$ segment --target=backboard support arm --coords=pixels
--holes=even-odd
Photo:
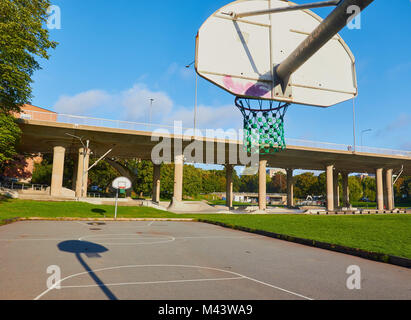
[[[236,13],[234,12],[222,13],[230,16],[234,19],[262,15],[277,13],[294,11],[301,10],[318,8],[336,6],[343,0],[332,0],[330,1],[321,1],[321,2],[290,6],[278,8],[272,8],[267,10],[251,11],[252,12]]]
[[[353,19],[375,0],[341,0],[336,8],[331,13],[293,52],[280,64],[276,68],[276,76],[277,82],[281,84],[284,89],[287,86],[289,77],[297,70],[317,52],[347,25]],[[352,11],[350,9],[355,7],[360,9]]]

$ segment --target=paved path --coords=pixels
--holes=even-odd
[[[411,270],[361,259],[354,257],[204,224],[191,222],[108,222],[102,225],[94,225],[84,222],[22,222],[0,227],[0,299],[166,299],[216,299],[257,299],[280,300],[335,299],[411,299]],[[360,266],[362,274],[362,290],[347,290],[347,268],[352,265]],[[53,265],[61,268],[61,289],[47,288],[47,280],[52,274],[47,274],[47,268]]]

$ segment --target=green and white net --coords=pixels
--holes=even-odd
[[[258,153],[261,155],[268,155],[276,154],[286,149],[284,125],[284,118],[290,104],[280,103],[277,107],[277,103],[273,101],[261,100],[254,100],[242,98],[236,98],[235,103],[242,113],[244,118],[244,145],[248,153]]]

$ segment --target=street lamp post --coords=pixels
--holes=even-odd
[[[150,104],[149,119],[150,128],[151,130],[152,120],[152,108],[154,100],[153,98],[150,98]]]

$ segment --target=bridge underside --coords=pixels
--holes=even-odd
[[[75,135],[91,141],[91,148],[95,157],[103,154],[113,147],[110,157],[122,158],[126,159],[137,158],[144,160],[152,160],[152,149],[160,142],[152,140],[152,134],[148,132],[143,132],[84,126],[77,126],[70,124],[53,123],[38,121],[21,121],[20,125],[23,131],[22,142],[20,148],[21,152],[46,154],[53,152],[53,145],[60,143],[66,145],[66,152],[76,154],[80,145],[77,139],[74,139],[66,134]],[[274,155],[264,156],[268,163],[268,167],[323,171],[327,165],[332,164],[341,171],[375,174],[377,168],[400,170],[403,165],[406,174],[411,175],[411,159],[406,157],[375,154],[355,153],[348,151],[339,151],[293,146],[288,146],[286,151]],[[215,139],[198,138],[202,145],[204,151],[201,163],[225,165],[230,160],[230,148],[236,149],[238,153],[243,148],[242,144],[236,141],[223,141]],[[175,139],[182,139],[173,135],[164,135],[170,139],[171,153],[176,155],[175,144]],[[225,160],[218,159],[217,154],[218,150],[225,150]],[[182,141],[182,151],[194,141]],[[236,164],[242,165],[238,155]],[[210,159],[215,160],[210,163]]]
[[[170,134],[156,134],[145,132],[68,124],[30,120],[19,120],[20,126],[23,132],[20,148],[21,152],[32,154],[39,153],[54,153],[52,190],[52,194],[58,195],[62,172],[64,168],[64,155],[70,154],[79,155],[78,168],[85,155],[88,164],[88,155],[82,153],[79,141],[68,135],[74,135],[90,141],[90,148],[95,158],[101,156],[111,149],[110,157],[126,159],[134,158],[164,162],[174,162],[176,166],[175,179],[175,201],[182,201],[182,166],[184,159],[188,162],[225,165],[229,167],[245,164],[242,152],[243,148],[242,143],[235,141],[204,138],[183,137]],[[339,191],[336,182],[340,173],[343,177],[344,193],[343,205],[349,206],[348,173],[363,173],[376,174],[378,201],[378,209],[393,208],[392,193],[392,174],[404,168],[404,174],[411,175],[411,158],[403,156],[396,156],[321,149],[295,146],[288,146],[286,151],[273,155],[264,156],[258,159],[260,177],[265,176],[267,167],[283,168],[287,169],[289,206],[293,206],[293,189],[292,174],[295,169],[327,171],[327,207],[330,212],[340,206]],[[155,166],[156,171],[153,192],[153,200],[158,200],[160,184],[159,177],[159,167]],[[83,168],[78,170],[77,181],[82,181],[83,186],[77,185],[75,194],[79,197],[84,194],[84,181],[88,180],[79,174]],[[260,186],[260,209],[266,209],[266,193],[262,182]],[[152,154],[154,149],[160,143],[164,144],[163,152],[170,154],[167,160],[163,153]],[[227,205],[232,206],[232,187],[227,189]],[[226,170],[230,176],[233,170]],[[227,176],[227,181],[231,182],[231,177]],[[193,157],[193,161],[186,160]]]

